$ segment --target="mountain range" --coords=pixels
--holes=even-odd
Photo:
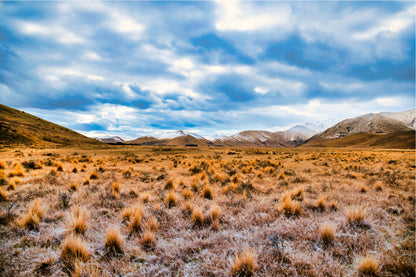
[[[287,130],[274,132],[263,130],[253,130],[243,131],[231,136],[225,136],[209,140],[199,135],[181,130],[175,132],[170,131],[160,137],[148,136],[139,137],[133,140],[126,141],[118,136],[103,138],[89,138],[69,129],[15,109],[0,104],[0,146],[26,145],[31,146],[72,146],[116,144],[158,146],[182,146],[205,147],[295,147],[299,146],[306,147],[359,147],[382,148],[415,148],[416,110],[394,113],[388,112],[376,114],[368,114],[344,120],[322,131],[324,125],[320,123],[297,125]]]

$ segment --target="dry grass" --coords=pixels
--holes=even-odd
[[[197,207],[196,207],[194,208],[193,208],[191,216],[194,226],[199,227],[201,227],[202,226],[204,222],[204,217],[201,208]]]
[[[0,276],[125,276],[132,273],[138,276],[230,276],[355,276],[359,275],[396,276],[414,276],[415,261],[415,198],[414,193],[415,185],[414,151],[371,150],[247,148],[203,148],[112,146],[105,149],[29,149],[0,151],[0,159],[7,166],[0,170],[0,191],[6,191],[10,183],[15,185],[15,190],[7,191],[6,201],[0,201],[0,242],[3,246],[0,257]],[[76,236],[84,240],[89,259],[75,258],[60,259],[61,247],[66,236]],[[359,257],[368,253],[381,259],[375,270],[359,270]],[[27,164],[23,177],[6,177],[19,164]],[[117,237],[112,230],[118,230],[121,248],[106,245],[107,237]],[[255,266],[240,250],[251,246]],[[90,174],[97,170],[99,177],[95,180],[89,180]],[[173,180],[173,189],[164,189],[168,180]],[[43,166],[32,170],[32,162]],[[60,162],[63,168],[62,173],[56,170]],[[82,186],[84,180],[90,181],[88,186]],[[204,194],[207,189],[211,197],[206,198]],[[366,193],[360,193],[361,186],[365,187]],[[117,188],[116,181],[124,185]],[[79,171],[71,172],[75,166]]]
[[[118,194],[121,192],[121,186],[119,182],[118,181],[114,181],[112,184],[112,192]]]
[[[175,206],[176,206],[178,200],[177,199],[176,193],[175,192],[171,190],[167,195],[165,199],[165,201],[168,207],[171,208]]]
[[[140,239],[140,243],[146,248],[153,248],[156,244],[156,240],[155,233],[149,230],[146,230]]]
[[[84,262],[87,262],[90,255],[89,252],[87,244],[82,240],[78,237],[74,236],[70,236],[66,238],[65,239],[62,244],[62,249],[61,253],[60,258],[65,265],[69,270],[73,269],[75,264],[77,260]]]
[[[72,215],[70,218],[70,228],[74,233],[79,234],[85,234],[88,228],[88,215],[87,210],[83,207],[75,207],[73,210]]]
[[[320,228],[320,236],[325,245],[332,243],[335,238],[336,227],[329,223],[324,223]]]
[[[166,190],[173,190],[174,188],[174,184],[172,179],[170,179],[166,181],[164,188]]]
[[[3,191],[0,187],[0,202],[8,201],[7,200],[7,192]]]
[[[204,198],[213,200],[213,191],[211,186],[209,185],[205,185],[203,189],[203,192],[202,193]]]
[[[379,262],[377,258],[370,256],[364,256],[366,257],[361,257],[358,262],[358,269],[359,273],[363,276],[377,276],[379,272]]]
[[[120,234],[119,230],[115,228],[111,229],[107,229],[106,231],[106,235],[105,248],[108,254],[111,255],[122,254],[123,252],[123,246],[124,242],[123,239]]]
[[[362,225],[365,221],[366,215],[367,213],[365,208],[355,206],[357,207],[350,207],[345,210],[345,215],[348,223],[358,225]]]
[[[251,250],[245,250],[240,256],[236,254],[234,261],[231,262],[231,275],[234,276],[245,276],[249,277],[254,275],[256,268],[256,258],[254,252]]]

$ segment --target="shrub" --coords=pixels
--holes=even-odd
[[[114,228],[115,229],[110,229],[106,230],[106,235],[105,248],[108,254],[112,255],[117,254],[122,254],[123,252],[122,248],[123,246],[123,240],[120,234],[119,230]]]
[[[177,197],[174,191],[170,190],[165,199],[165,201],[167,204],[169,208],[176,206],[177,201]]]
[[[213,193],[212,189],[210,185],[205,185],[203,189],[203,197],[207,199],[213,199]]]
[[[203,225],[204,219],[203,214],[201,208],[197,207],[193,209],[191,217],[194,224],[194,226],[198,226],[199,227]]]
[[[174,189],[174,184],[172,179],[170,179],[166,181],[164,188],[166,190],[170,190]]]
[[[322,240],[325,244],[329,244],[333,241],[335,237],[336,227],[328,223],[324,223],[320,228],[320,236]]]
[[[26,161],[22,163],[23,167],[29,170],[30,169],[42,169],[42,165],[32,160],[28,161]]]
[[[236,254],[235,260],[231,262],[231,275],[234,276],[245,276],[250,277],[248,276],[253,276],[256,268],[256,258],[252,250],[246,250],[239,256]]]
[[[87,262],[89,255],[87,244],[79,238],[75,236],[69,236],[63,241],[62,246],[62,250],[60,258],[68,269],[73,270],[75,262],[79,260],[83,262]]]
[[[368,256],[364,256],[366,257],[361,257],[358,263],[358,270],[361,275],[368,276],[374,276],[378,275],[379,267],[379,261],[374,257]]]

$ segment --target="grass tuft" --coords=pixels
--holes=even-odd
[[[72,230],[77,234],[85,234],[86,230],[88,229],[88,225],[87,223],[88,217],[87,210],[83,207],[75,207],[72,214],[70,221],[70,225]]]
[[[336,227],[328,223],[324,223],[320,228],[320,236],[324,244],[328,245],[328,244],[332,243],[335,237]]]
[[[203,189],[203,197],[207,199],[211,199],[212,201],[213,197],[213,193],[212,189],[210,185],[205,185]]]
[[[361,207],[351,207],[345,210],[345,212],[346,218],[348,223],[357,225],[361,225],[364,224],[366,216],[366,209],[365,209]]]
[[[248,277],[253,276],[256,269],[256,258],[252,250],[246,250],[239,256],[236,254],[235,260],[231,262],[231,276],[237,277],[243,276]]]
[[[194,226],[201,227],[203,225],[204,219],[204,217],[201,208],[197,207],[195,207],[192,211],[191,217],[193,222]]]
[[[358,269],[359,273],[363,276],[377,276],[379,272],[379,261],[374,257],[368,256],[364,256],[366,257],[361,257],[358,263]]]
[[[174,188],[174,184],[172,179],[170,179],[166,181],[164,188],[166,190],[173,190]]]
[[[60,258],[65,265],[68,269],[73,270],[75,264],[78,260],[83,262],[87,262],[89,257],[89,251],[86,242],[85,242],[78,237],[74,236],[69,236],[63,241],[62,246],[62,250]]]
[[[122,254],[123,252],[122,248],[123,246],[123,239],[120,234],[119,230],[115,228],[111,229],[107,229],[106,231],[106,235],[105,248],[108,254],[113,255],[118,254]]]
[[[170,190],[165,199],[165,201],[169,208],[176,206],[177,202],[177,197],[174,191]]]

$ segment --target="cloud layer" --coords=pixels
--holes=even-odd
[[[415,4],[411,2],[245,2],[220,0],[211,2],[35,2],[0,2],[0,102],[29,112],[91,136],[118,135],[127,138],[134,138],[146,134],[156,134],[162,130],[185,129],[208,136],[227,134],[246,129],[282,129],[295,124],[331,118],[340,119],[369,112],[400,111],[414,108],[415,74]]]

